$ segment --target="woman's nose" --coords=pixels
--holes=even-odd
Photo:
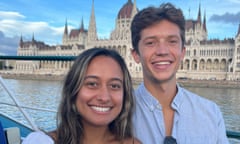
[[[110,92],[107,87],[103,86],[105,87],[102,87],[99,91],[99,93],[97,99],[103,101],[109,101],[111,96]]]

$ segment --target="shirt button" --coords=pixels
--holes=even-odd
[[[150,107],[150,111],[153,111],[154,110],[154,106],[152,104]]]

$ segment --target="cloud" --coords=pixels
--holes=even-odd
[[[20,14],[21,13],[9,11],[0,11],[0,19],[20,19],[25,18],[25,16]]]
[[[225,14],[221,15],[219,15],[215,14],[211,16],[209,20],[213,22],[221,22],[233,24],[239,24],[240,22],[240,12],[239,12],[235,14],[230,13],[226,12]]]
[[[0,31],[0,52],[3,56],[3,54],[6,55],[17,55],[17,51],[19,40],[20,38],[16,36],[14,37],[6,37],[2,31]]]
[[[10,37],[20,37],[20,35],[22,35],[27,38],[30,39],[31,39],[33,34],[34,34],[36,40],[40,41],[44,41],[47,44],[51,44],[51,45],[60,43],[64,28],[64,24],[61,26],[53,26],[49,25],[49,23],[42,21],[29,21],[25,20],[25,16],[17,12],[13,12],[7,11],[8,12],[2,11],[0,11],[0,30],[5,36]],[[25,41],[27,40],[22,39]]]

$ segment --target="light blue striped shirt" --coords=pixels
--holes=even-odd
[[[226,133],[224,121],[220,110],[218,106],[213,102],[197,95],[177,85],[178,91],[171,105],[175,111],[174,116],[174,122],[172,132],[172,136],[177,139],[177,144],[228,144],[229,142],[227,138]],[[133,119],[134,131],[136,137],[141,140],[143,144],[162,144],[165,137],[165,129],[162,109],[160,104],[155,97],[152,96],[146,89],[143,83],[135,90],[136,102],[136,109],[134,113]]]

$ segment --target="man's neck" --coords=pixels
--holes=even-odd
[[[177,92],[176,80],[174,79],[172,79],[172,80],[164,82],[155,82],[144,80],[144,84],[146,88],[152,95],[153,96],[157,99],[162,106],[163,107],[170,107],[171,103],[175,96]]]

